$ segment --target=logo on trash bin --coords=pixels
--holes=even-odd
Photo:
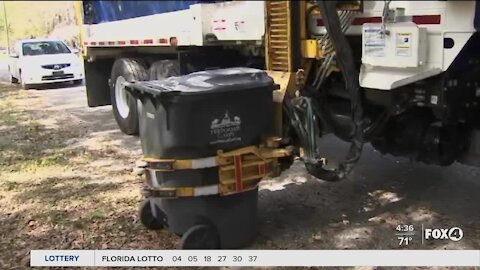
[[[237,116],[233,116],[226,111],[222,119],[214,119],[211,123],[210,129],[210,133],[213,139],[209,144],[227,143],[235,141],[241,141],[241,137],[237,136],[241,128],[241,118]]]

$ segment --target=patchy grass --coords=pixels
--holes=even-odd
[[[2,182],[1,185],[6,191],[10,191],[14,189],[18,186],[18,183],[19,182],[6,180]]]
[[[130,174],[132,164],[137,157],[119,153],[118,148],[105,141],[92,150],[81,146],[72,146],[72,141],[81,141],[89,138],[91,131],[89,125],[80,123],[66,114],[46,111],[35,91],[25,91],[9,85],[0,85],[0,206],[0,269],[23,269],[29,265],[29,249],[127,249],[136,248],[143,249],[174,248],[178,240],[165,231],[155,232],[148,231],[138,222],[137,209],[142,198],[139,191],[141,180]]]

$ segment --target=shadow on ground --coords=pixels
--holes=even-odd
[[[65,200],[81,200],[92,196],[92,194],[110,191],[117,189],[120,185],[119,183],[113,183],[109,182],[105,183],[88,183],[91,179],[86,177],[72,176],[68,176],[66,177],[49,177],[39,183],[34,184],[26,183],[19,184],[17,188],[24,190],[29,190],[26,192],[22,192],[13,197],[15,201],[20,204],[31,201],[33,200],[42,205],[53,205]]]
[[[40,91],[34,92],[49,104],[46,110],[53,113],[66,112],[71,118],[70,126],[77,126],[85,128],[89,134],[85,139],[94,138],[96,143],[100,140],[120,147],[126,151],[133,151],[136,155],[140,155],[140,142],[138,137],[134,136],[127,136],[120,131],[114,119],[111,106],[104,106],[91,108],[87,106],[85,87],[72,87],[49,91]]]
[[[283,185],[267,184],[260,192],[260,213],[261,221],[259,237],[255,245],[260,248],[266,248],[270,245],[276,248],[286,248],[290,249],[313,248],[331,249],[336,248],[385,249],[398,248],[398,240],[395,234],[395,226],[402,224],[411,224],[415,226],[417,233],[412,244],[407,248],[440,248],[446,245],[450,248],[463,248],[478,249],[480,245],[480,199],[478,195],[480,191],[480,170],[459,164],[448,167],[429,166],[387,156],[382,156],[367,145],[360,162],[351,176],[342,182],[332,183],[317,180],[309,176],[305,176],[302,164],[295,164],[291,170],[284,173],[282,177],[291,177],[294,182]],[[421,225],[444,228],[459,226],[464,230],[465,236],[463,240],[457,243],[448,243],[440,241],[421,244]],[[338,157],[338,145],[343,144],[332,138],[326,138],[322,145],[326,152],[334,150],[330,156]],[[333,150],[332,145],[337,145]]]
[[[83,80],[81,84],[75,84],[72,82],[49,83],[47,84],[39,84],[31,85],[29,90],[34,90],[32,91],[38,90],[42,91],[53,90],[62,90],[66,88],[75,87],[84,86]]]

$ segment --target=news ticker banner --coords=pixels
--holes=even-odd
[[[400,266],[480,266],[480,250],[31,250],[30,256],[30,266],[63,266],[67,267],[94,266],[108,267],[123,266],[131,267],[136,266],[167,266],[171,267],[178,266],[255,266],[263,267],[274,266]]]

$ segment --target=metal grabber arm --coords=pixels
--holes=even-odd
[[[316,6],[320,9],[321,15],[327,31],[329,42],[333,47],[333,54],[323,60],[326,61],[334,57],[341,71],[348,91],[351,98],[351,109],[354,126],[353,134],[350,147],[345,160],[335,169],[328,169],[324,168],[324,163],[317,153],[318,149],[316,145],[316,136],[318,133],[316,122],[318,118],[322,118],[321,113],[317,114],[313,113],[320,111],[315,109],[315,101],[309,97],[303,96],[292,99],[289,106],[287,106],[287,112],[304,148],[304,160],[306,168],[309,173],[317,178],[328,181],[337,181],[342,179],[351,172],[355,164],[360,158],[363,145],[363,128],[362,119],[363,115],[362,102],[362,95],[358,80],[358,71],[354,63],[353,52],[344,34],[346,29],[340,19],[336,9],[338,1],[315,1]],[[316,88],[321,87],[321,83],[314,86]],[[321,69],[319,72],[325,73]]]

